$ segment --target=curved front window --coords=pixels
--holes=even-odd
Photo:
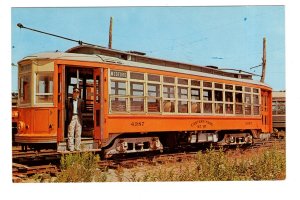
[[[19,98],[20,104],[29,104],[31,101],[31,73],[25,73],[27,74],[20,75],[19,80]]]
[[[50,104],[48,103],[53,103],[53,72],[40,72],[36,73],[36,82],[35,99],[35,103],[45,103]]]

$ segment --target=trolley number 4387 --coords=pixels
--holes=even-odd
[[[144,122],[142,121],[137,121],[135,122],[131,122],[130,125],[133,126],[144,126]]]

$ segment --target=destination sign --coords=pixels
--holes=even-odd
[[[111,70],[110,72],[110,76],[113,77],[123,78],[127,78],[127,72],[121,71],[117,71]]]
[[[19,69],[20,73],[29,72],[31,71],[31,65],[29,64],[27,65],[22,65]]]

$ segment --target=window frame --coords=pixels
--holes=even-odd
[[[214,82],[213,83],[213,103],[214,101],[213,106],[213,113],[217,115],[224,115],[225,113],[225,98],[224,83]],[[217,101],[216,98],[216,92],[221,92],[222,96],[222,100],[221,101]],[[219,104],[223,105],[221,106],[222,108],[222,112],[218,112],[217,114],[217,105],[221,105]],[[215,87],[216,84],[219,84],[223,86],[220,88]]]
[[[27,71],[25,72],[19,73],[19,81],[18,86],[19,84],[18,93],[18,104],[21,106],[26,106],[31,105],[32,101],[32,85],[31,87],[32,79],[32,73],[31,71]],[[21,97],[25,96],[24,95],[24,88],[22,89],[21,85],[21,81],[23,77],[28,77],[29,79],[28,87],[29,89],[29,95],[28,93],[29,98],[28,101],[24,102],[25,101],[21,101]],[[21,90],[23,90],[23,93],[21,93]],[[20,95],[23,94],[23,96]],[[24,86],[24,83],[23,84]]]
[[[190,96],[190,92],[189,87],[190,89],[190,83],[189,79],[181,78],[176,78],[177,80],[177,86],[176,84],[177,92],[177,110],[178,114],[190,114]],[[185,102],[186,104],[186,112],[181,112],[180,108],[179,110],[180,102]],[[185,98],[179,98],[179,96],[182,97],[181,90],[181,89],[185,89],[186,90],[186,94],[182,94],[187,97]],[[179,84],[178,81],[180,80],[187,81],[187,84]],[[180,92],[180,96],[179,94]]]
[[[234,114],[240,116],[246,115],[245,114],[245,105],[244,101],[245,95],[245,90],[244,88],[246,87],[239,85],[234,85],[234,106],[235,104],[234,109],[235,109]],[[237,102],[237,94],[241,94],[241,102]],[[237,106],[240,106],[242,109],[243,110],[239,113],[237,113]],[[241,90],[237,90],[237,87],[241,87]]]
[[[202,91],[202,113],[205,115],[212,115],[216,114],[214,112],[214,87],[213,82],[207,81],[206,80],[204,81],[205,80],[201,81]],[[206,101],[204,94],[205,96],[205,92],[204,91],[210,91],[211,95],[210,99],[209,101],[209,97]],[[205,106],[206,104],[211,106],[211,112],[205,112],[206,110],[205,111]],[[204,85],[205,83],[209,83],[207,84],[211,86],[205,87]],[[208,93],[208,98],[209,96],[209,92]]]
[[[130,78],[131,74],[138,73],[142,74],[140,72],[119,70],[124,76],[122,77],[111,77],[109,68],[109,113],[138,113],[172,115],[174,114],[179,115],[205,115],[228,116],[236,116],[238,117],[243,116],[247,117],[260,115],[261,100],[260,93],[260,88],[251,86],[247,84],[237,83],[236,84],[219,81],[210,81],[207,79],[195,79],[191,78],[166,75],[151,73],[143,73],[144,79],[132,79]],[[124,95],[111,95],[111,81],[120,81],[124,82],[126,87]],[[112,111],[111,104],[111,98],[126,98],[126,111]],[[131,111],[132,98],[138,98],[143,99],[144,107],[144,111]],[[134,83],[143,85],[143,95],[133,95],[131,88]],[[205,103],[211,104],[211,112],[204,112]],[[211,92],[210,100],[204,100],[205,91]],[[171,101],[171,110],[169,113],[170,108],[164,108],[164,103],[167,101]],[[236,95],[240,93],[241,94],[242,102],[238,102],[236,99]],[[250,106],[251,112],[246,115],[245,105]],[[243,112],[239,113],[236,113],[237,109],[236,106],[242,106]],[[246,103],[245,100],[246,95],[250,95],[250,103]],[[169,92],[165,92],[163,90],[166,88],[172,87]],[[258,96],[258,102],[254,102],[254,95]],[[148,91],[151,86],[155,87],[155,91]],[[180,107],[181,101],[183,104],[183,113]],[[180,95],[180,91],[184,88],[184,94]],[[217,98],[217,94],[222,94],[222,98]],[[193,89],[198,95],[193,96]],[[230,101],[228,103],[226,96],[230,97]],[[253,111],[259,109],[259,114]],[[165,93],[169,93],[168,96],[164,97]],[[208,87],[204,87],[204,83],[205,82]],[[151,81],[147,79],[152,76]],[[153,103],[153,108],[151,107],[150,103]],[[246,91],[246,87],[251,89]],[[220,108],[220,113],[216,110]],[[170,83],[174,79],[174,83]],[[196,108],[193,104],[197,104]],[[149,110],[150,106],[151,108],[153,111]],[[230,112],[228,112],[228,108],[230,108]],[[125,77],[125,71],[127,76]],[[153,95],[149,95],[150,92]]]
[[[178,113],[177,102],[178,97],[177,92],[177,77],[172,77],[168,76],[161,75],[162,89],[162,106],[161,110],[163,114],[174,114]],[[164,91],[165,86],[169,87],[173,87],[174,89],[174,93],[173,91],[174,96],[173,98],[169,97],[164,97],[165,92]],[[165,102],[171,102],[171,108],[170,112],[165,111]],[[168,78],[172,79],[174,78],[174,83],[166,82],[164,81],[168,79]],[[175,110],[172,110],[172,106],[173,108]],[[167,93],[170,94],[172,93]]]
[[[128,85],[129,91],[129,96],[128,104],[129,102],[128,112],[131,113],[144,113],[146,111],[145,102],[145,97],[146,99],[145,92],[145,73],[144,75],[144,80],[133,79],[129,79]],[[132,110],[132,99],[142,99],[143,103],[143,110]],[[143,89],[141,90],[136,90],[139,91],[143,91],[143,95],[133,95],[133,91],[132,84],[138,84],[143,86]],[[132,73],[131,71],[130,73]]]
[[[160,75],[149,73],[145,73],[145,88],[146,94],[145,92],[146,97],[145,102],[145,109],[146,113],[151,114],[158,114],[162,113],[162,80],[162,76]],[[150,96],[148,94],[148,87],[149,83],[151,85],[158,85],[159,90],[158,95],[160,96],[156,97]],[[153,112],[149,111],[149,99],[154,99],[159,102],[159,111],[155,112]],[[150,74],[150,76],[156,76],[160,78],[158,79],[160,80],[156,81],[151,80],[150,82],[148,79]]]
[[[119,70],[114,70],[117,72],[122,72],[126,73],[126,77],[117,77],[111,76],[111,69],[109,69],[108,72],[108,87],[109,105],[109,113],[118,113],[122,114],[130,112],[129,111],[129,91],[128,87],[129,83],[128,84],[129,76],[129,71]],[[112,81],[116,81],[125,82],[125,95],[113,94],[111,94],[112,89],[111,84],[112,86]],[[125,99],[125,110],[123,111],[113,111],[112,108],[112,98],[118,98]]]
[[[54,104],[54,72],[52,71],[35,71],[34,74],[34,105],[38,105],[53,106]],[[52,75],[52,93],[48,92],[49,93],[37,93],[38,82],[38,78],[40,74],[45,74]],[[41,103],[43,102],[37,102],[37,96],[52,96],[52,100],[51,102],[47,102]]]
[[[195,115],[202,115],[203,113],[203,96],[202,98],[203,93],[202,82],[201,80],[190,79],[189,82],[189,88],[190,94],[189,92],[190,96],[189,94],[190,112],[188,113]],[[192,99],[192,90],[194,89],[199,91],[199,99]],[[200,103],[199,110],[201,112],[193,112],[192,110],[193,104],[197,104],[199,105]],[[192,85],[193,80],[194,81],[198,81],[199,83],[199,85]]]

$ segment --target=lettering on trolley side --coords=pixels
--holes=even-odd
[[[144,122],[142,121],[134,121],[136,122],[131,122],[130,125],[133,126],[144,126]]]
[[[252,125],[254,124],[250,121],[245,122],[245,125]]]
[[[208,127],[209,126],[213,126],[213,123],[211,121],[205,120],[198,120],[196,121],[192,123],[191,122],[191,127],[196,128],[204,129]]]
[[[122,71],[118,71],[112,70],[110,72],[110,76],[113,77],[123,78],[127,78],[127,72]]]

